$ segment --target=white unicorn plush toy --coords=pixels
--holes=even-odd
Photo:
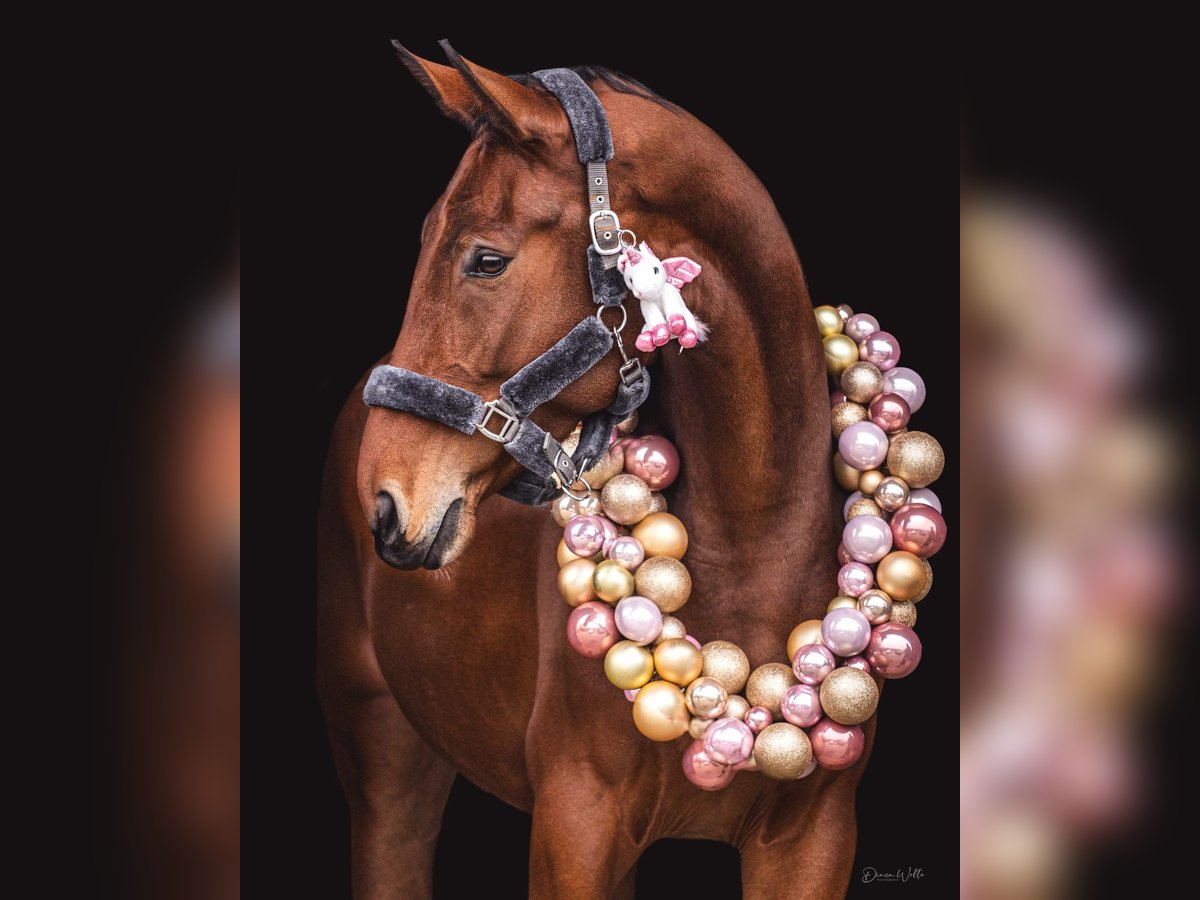
[[[637,250],[631,246],[624,249],[618,258],[618,267],[628,288],[639,301],[645,324],[634,345],[645,353],[666,344],[675,337],[681,348],[691,348],[708,337],[708,326],[696,319],[683,300],[680,289],[683,285],[695,279],[701,273],[701,266],[690,258],[680,257],[660,260],[643,240]]]

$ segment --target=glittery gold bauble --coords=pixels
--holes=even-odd
[[[905,601],[914,600],[924,588],[926,579],[926,570],[922,560],[914,554],[906,551],[893,551],[884,556],[876,566],[875,583],[894,600]]]
[[[603,515],[603,508],[600,491],[592,490],[582,499],[573,501],[575,514],[582,515]]]
[[[702,740],[709,728],[715,720],[706,719],[702,719],[698,717],[692,717],[689,722],[688,730],[689,736],[696,740]]]
[[[834,334],[823,338],[823,347],[828,372],[836,378],[848,367],[858,361],[859,354],[857,346],[852,339],[843,334]]]
[[[865,497],[869,497],[873,496],[877,487],[886,477],[883,471],[879,469],[874,469],[863,471],[859,479],[857,490],[861,491]]]
[[[657,741],[672,741],[687,732],[690,719],[682,691],[676,686],[664,681],[652,681],[641,688],[633,702],[633,717],[636,728],[647,738]]]
[[[624,464],[624,454],[622,448],[610,448],[601,454],[600,458],[588,469],[583,474],[583,478],[592,489],[601,489],[614,477],[622,473]]]
[[[836,451],[833,457],[833,468],[835,479],[840,487],[848,491],[853,491],[857,489],[862,472],[846,463]]]
[[[566,565],[567,563],[582,558],[571,552],[566,546],[565,540],[560,539],[556,553],[557,562],[560,568]],[[603,552],[599,552],[593,556],[587,558],[594,562],[599,562],[603,560],[604,556]]]
[[[819,334],[824,337],[841,333],[844,325],[844,321],[835,308],[827,305],[817,307],[813,310]]]
[[[918,595],[912,598],[914,603],[918,603],[924,599],[930,591],[933,585],[933,569],[928,559],[922,559],[924,565],[926,577],[924,586]]]
[[[686,703],[691,713],[695,716],[707,719],[714,719],[722,716],[726,707],[728,695],[722,684],[712,677],[699,677],[688,684],[685,694]]]
[[[851,425],[864,421],[868,418],[868,412],[866,408],[858,403],[848,402],[841,402],[832,407],[831,414],[832,433],[834,437],[840,436],[843,431]]]
[[[568,437],[562,441],[560,445],[567,454],[573,456],[578,447],[582,432],[582,425],[577,425]]]
[[[740,647],[728,641],[718,640],[704,644],[702,648],[703,664],[703,675],[714,679],[720,683],[730,696],[740,692],[745,685],[750,672],[749,660]]]
[[[802,729],[789,723],[782,722],[770,725],[757,735],[754,746],[753,758],[758,770],[769,777],[785,780],[799,779],[812,761],[812,749],[808,737]]]
[[[598,598],[610,603],[615,603],[633,594],[634,590],[634,575],[614,560],[605,560],[596,566],[593,575],[593,588]]]
[[[911,628],[915,626],[917,619],[917,608],[915,603],[910,601],[894,601],[892,607],[890,621],[899,624],[904,625]]]
[[[613,477],[606,483],[601,494],[603,508],[609,519],[620,524],[628,525],[638,522],[648,514],[650,507],[650,490],[644,481],[632,474],[622,474]]]
[[[846,516],[847,520],[860,516],[866,515],[879,517],[882,516],[882,511],[879,505],[873,500],[866,497],[855,500],[847,509]]]
[[[655,669],[662,678],[677,685],[687,685],[701,675],[702,659],[700,651],[690,642],[685,639],[675,639],[659,643],[654,649],[653,660]]]
[[[813,643],[822,643],[822,619],[809,619],[796,626],[789,635],[786,644],[786,657],[789,661],[793,659],[797,650],[802,646]]]
[[[637,570],[635,577],[635,589],[637,594],[649,598],[664,612],[669,613],[677,611],[687,603],[692,587],[691,578],[684,564],[671,557],[648,557]]]
[[[836,609],[841,608],[858,608],[858,602],[856,598],[845,596],[837,596],[831,600],[827,606],[827,612],[831,612]]]
[[[670,513],[650,513],[632,528],[631,535],[641,543],[647,557],[664,556],[681,559],[687,550],[688,542],[688,533],[682,522]]]
[[[606,675],[610,682],[620,689],[630,690],[640,688],[650,680],[654,672],[653,657],[649,650],[629,640],[622,640],[613,645],[606,653],[604,665]]]
[[[578,513],[575,499],[564,493],[551,502],[551,511],[554,521],[561,527],[565,527],[571,518]]]
[[[750,707],[749,703],[745,698],[740,695],[729,695],[726,702],[724,716],[743,720]]]
[[[616,427],[619,435],[624,436],[632,434],[637,428],[639,417],[638,410],[635,409],[624,419],[617,423]]]
[[[659,492],[652,492],[651,499],[650,510],[648,514],[652,514],[660,512],[668,512],[668,503],[663,493]]]
[[[843,667],[834,670],[822,682],[820,688],[821,706],[827,716],[840,724],[847,725],[857,725],[867,720],[875,711],[879,697],[879,691],[872,676],[859,668]]]
[[[893,605],[892,598],[882,590],[872,589],[863,593],[858,599],[858,609],[872,626],[882,624],[889,621]]]
[[[883,391],[883,374],[877,367],[868,362],[860,361],[848,366],[841,376],[840,383],[843,391],[849,400],[859,403],[867,403]]]
[[[745,696],[752,706],[761,706],[771,711],[772,715],[776,717],[780,716],[780,702],[787,689],[798,682],[791,666],[780,663],[768,663],[757,668],[751,673],[746,685]]]
[[[557,585],[561,596],[567,604],[573,607],[596,598],[593,583],[593,574],[597,567],[594,562],[584,559],[576,559],[569,562],[560,569],[557,578]]]
[[[677,618],[669,615],[663,615],[662,620],[660,633],[654,642],[656,644],[665,640],[678,639],[684,638],[687,633],[686,628],[683,622]]]
[[[872,493],[876,502],[883,510],[893,513],[908,502],[910,493],[908,486],[902,479],[892,476],[884,479],[877,485]]]
[[[924,432],[916,431],[891,436],[887,457],[887,468],[891,474],[903,479],[910,488],[923,488],[934,482],[942,473],[945,459],[943,449],[936,439]]]

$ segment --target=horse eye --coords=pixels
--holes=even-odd
[[[509,260],[501,255],[493,253],[481,253],[476,256],[468,275],[483,277],[494,277],[503,273],[506,269]]]
[[[653,270],[653,274],[657,274],[659,273],[659,269],[658,267],[654,267]]]

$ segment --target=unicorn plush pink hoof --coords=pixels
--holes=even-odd
[[[682,348],[689,349],[696,346],[698,339],[698,335],[694,330],[688,329],[678,336],[678,342]]]
[[[676,336],[683,334],[687,329],[686,322],[683,316],[679,314],[674,314],[669,317],[668,322],[670,333]]]
[[[635,345],[638,350],[644,352],[649,352],[653,350],[655,345],[651,331],[647,330],[640,332],[635,341]]]
[[[655,346],[664,346],[670,341],[670,334],[666,325],[660,324],[654,327],[652,334],[653,338],[653,342]]]

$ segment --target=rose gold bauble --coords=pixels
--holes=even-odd
[[[613,521],[626,526],[639,522],[648,514],[650,507],[650,490],[644,481],[634,475],[628,473],[614,476],[606,483],[601,494],[601,501],[606,515]]]
[[[802,646],[809,644],[821,644],[823,640],[822,635],[822,619],[810,619],[799,624],[791,632],[786,643],[786,659],[793,659],[797,650]]]
[[[637,593],[650,599],[665,613],[673,613],[685,605],[690,595],[692,586],[690,575],[684,565],[672,557],[663,556],[647,558],[638,569],[635,575],[635,588]]]
[[[702,674],[719,682],[730,695],[738,694],[745,685],[750,672],[749,662],[745,653],[736,645],[730,642],[717,640],[703,645],[702,650],[703,663]]]
[[[654,649],[653,658],[654,667],[662,679],[681,686],[688,684],[700,676],[702,668],[702,659],[700,651],[687,639],[676,639],[659,643]]]
[[[842,402],[835,405],[831,411],[831,423],[833,436],[838,437],[849,426],[867,419],[867,411],[865,407],[857,403],[849,402]]]
[[[883,471],[879,469],[874,469],[863,471],[859,479],[857,488],[866,497],[872,497],[878,486],[886,477]]]
[[[632,595],[634,591],[634,575],[618,563],[612,560],[605,560],[596,565],[593,575],[593,587],[596,597],[609,603],[616,603],[625,598]]]
[[[926,569],[923,561],[913,553],[905,551],[892,551],[882,558],[877,565],[875,578],[877,586],[895,601],[914,600],[925,587]]]
[[[557,578],[557,584],[559,592],[565,602],[570,606],[574,607],[597,598],[593,586],[593,575],[597,565],[590,560],[576,559],[569,562],[560,569]]]
[[[862,472],[846,463],[839,452],[833,455],[833,470],[835,479],[840,487],[848,491],[853,491],[857,489]]]
[[[737,771],[732,767],[719,764],[709,758],[705,752],[703,740],[696,740],[683,751],[682,765],[685,776],[694,785],[703,790],[714,791],[722,789],[732,781]]]
[[[670,513],[662,512],[648,514],[632,528],[631,535],[641,543],[647,557],[666,556],[681,560],[688,547],[688,533],[682,522]]]
[[[575,499],[564,493],[552,501],[550,506],[553,519],[560,527],[565,527],[571,518],[578,514]]]
[[[872,626],[882,624],[890,619],[893,603],[891,597],[883,591],[878,589],[872,589],[865,592],[858,598],[857,605],[858,610]]]
[[[924,432],[916,431],[907,431],[893,437],[889,444],[887,458],[887,468],[891,474],[904,480],[910,488],[923,488],[936,481],[942,472],[945,459],[943,449],[936,439]]]
[[[877,367],[868,362],[861,361],[853,364],[846,368],[841,375],[840,382],[843,391],[849,400],[861,404],[870,402],[883,389],[883,374]]]
[[[660,435],[649,435],[632,441],[625,445],[624,471],[642,479],[652,491],[658,491],[670,486],[678,476],[680,471],[680,458],[677,450],[671,441]]]
[[[856,725],[865,721],[874,713],[878,703],[879,692],[873,677],[859,668],[843,667],[835,670],[822,681],[820,688],[821,708],[828,717],[843,725]]]
[[[910,492],[906,483],[900,478],[891,476],[882,480],[876,487],[873,493],[874,500],[884,510],[888,512],[894,512],[908,503]]]
[[[628,690],[640,688],[649,682],[654,672],[654,662],[652,654],[645,648],[629,640],[622,640],[613,645],[606,653],[604,665],[605,673],[610,682],[616,687]]]
[[[751,707],[746,699],[740,695],[728,695],[725,708],[724,715],[732,718],[743,719]]]
[[[651,499],[650,509],[648,514],[652,514],[662,512],[668,512],[668,502],[664,495],[660,492],[652,492]]]
[[[798,682],[791,666],[780,663],[768,663],[752,671],[746,685],[745,695],[751,706],[761,706],[767,708],[776,719],[780,716],[780,702],[787,689]]]
[[[758,771],[769,777],[784,780],[793,780],[802,777],[812,759],[812,748],[805,732],[793,724],[780,722],[770,725],[757,735],[754,746],[753,757]]]
[[[727,704],[728,695],[722,684],[712,677],[699,677],[688,684],[685,694],[686,703],[691,714],[697,717],[705,719],[714,719],[723,715]]]
[[[646,737],[655,741],[671,741],[688,732],[689,717],[683,693],[677,686],[664,681],[652,681],[641,688],[633,703],[633,719],[636,727]]]

